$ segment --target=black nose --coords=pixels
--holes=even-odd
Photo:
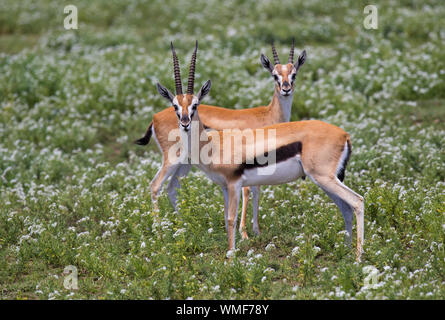
[[[189,130],[189,126],[190,124],[189,123],[185,124],[181,123],[181,127],[182,126],[184,131],[188,131]]]

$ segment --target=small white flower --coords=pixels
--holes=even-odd
[[[293,255],[291,256],[296,256],[298,253],[300,249],[298,246],[294,248],[293,247],[291,254]]]
[[[181,228],[177,230],[173,236],[175,238],[180,235],[186,231],[185,228]]]
[[[228,250],[226,256],[228,258],[230,258],[234,256],[235,254],[235,250],[231,249],[233,250]]]

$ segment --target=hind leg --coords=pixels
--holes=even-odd
[[[177,210],[176,204],[177,202],[177,191],[181,186],[178,178],[181,177],[186,176],[189,172],[191,168],[191,165],[187,164],[180,164],[177,168],[172,174],[169,182],[167,186],[167,191],[169,199],[171,203],[175,210],[176,212]]]
[[[353,216],[354,214],[352,208],[344,201],[339,197],[334,194],[324,190],[326,194],[330,197],[339,208],[343,216],[345,224],[345,229],[347,233],[345,240],[349,247],[351,246],[352,238],[352,228]]]
[[[352,233],[352,218],[348,212],[346,205],[353,211],[356,217],[357,229],[357,248],[356,257],[359,262],[363,251],[362,247],[364,239],[364,201],[363,197],[359,195],[339,181],[337,177],[325,176],[311,176],[312,180],[324,190],[328,195],[330,194],[337,198],[341,199],[338,205],[341,211],[343,209],[342,213],[345,218],[345,223],[351,223],[350,229]],[[346,228],[348,228],[347,224]]]

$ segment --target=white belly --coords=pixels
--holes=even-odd
[[[271,185],[287,183],[295,180],[305,175],[302,167],[300,161],[300,156],[298,155],[288,159],[279,163],[263,167],[258,167],[250,169],[245,169],[242,176],[243,182],[243,186],[266,185]]]
[[[198,168],[202,170],[211,181],[221,186],[225,186],[226,184],[226,180],[224,176],[220,174],[213,172],[210,170],[208,170],[208,167],[204,165],[198,165]]]

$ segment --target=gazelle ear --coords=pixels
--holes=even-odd
[[[207,80],[203,85],[199,91],[197,95],[199,102],[209,93],[211,86],[211,80]]]
[[[265,68],[270,72],[274,71],[273,70],[273,67],[269,59],[263,54],[261,54],[260,60],[264,68]]]
[[[161,96],[162,96],[166,99],[172,103],[175,96],[166,88],[159,83],[156,84],[157,89]]]
[[[304,49],[303,51],[299,56],[296,63],[294,65],[297,71],[298,71],[299,68],[305,63],[306,59],[306,52]]]

